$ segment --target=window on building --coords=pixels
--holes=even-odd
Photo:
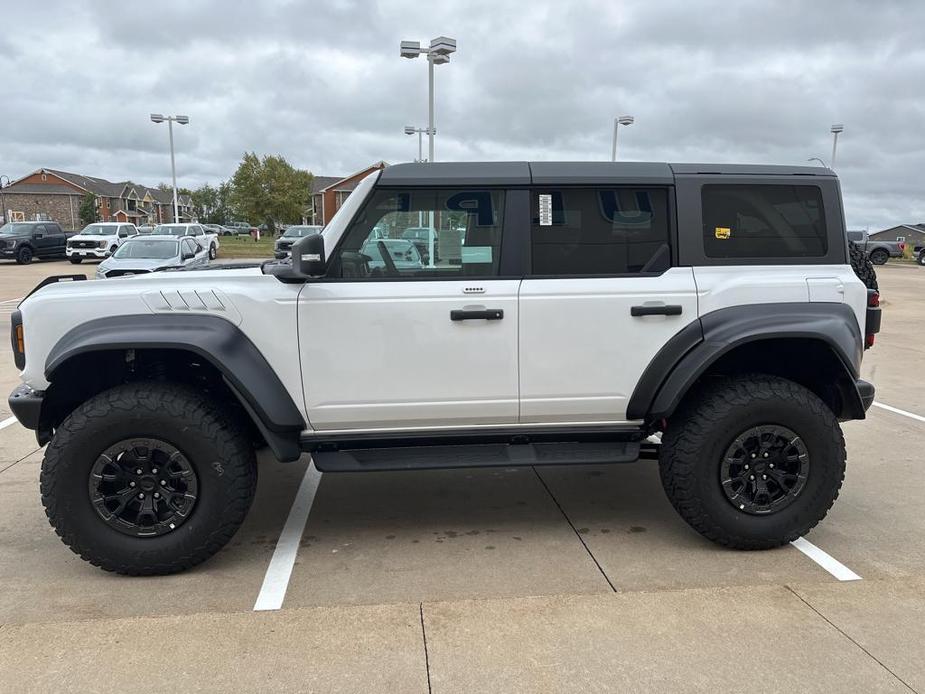
[[[827,242],[823,200],[818,186],[724,184],[720,185],[704,185],[702,189],[703,235],[705,255],[715,258],[768,258],[821,257],[827,253]]]
[[[504,191],[459,189],[453,190],[409,189],[379,191],[373,195],[352,225],[332,262],[329,276],[349,278],[414,277],[473,277],[498,275],[503,218]]]
[[[650,188],[628,188],[582,189],[563,188],[559,189],[536,189],[531,196],[532,223],[531,232],[532,274],[537,275],[564,276],[613,275],[665,271],[670,265],[668,196],[666,189]]]

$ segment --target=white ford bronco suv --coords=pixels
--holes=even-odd
[[[320,471],[409,470],[473,466],[572,465],[657,458],[665,493],[683,518],[702,535],[729,548],[772,548],[806,533],[826,515],[842,484],[847,456],[839,421],[864,418],[875,388],[858,377],[861,358],[880,326],[878,296],[863,255],[852,269],[837,177],[826,168],[646,163],[402,163],[371,174],[361,182],[322,233],[297,240],[290,261],[141,275],[113,282],[47,280],[20,304],[12,319],[12,351],[23,382],[10,397],[11,410],[47,447],[41,473],[42,500],[51,523],[68,547],[97,566],[125,574],[161,574],[189,568],[218,551],[240,527],[254,496],[257,474],[255,449],[266,445],[282,463],[309,453]],[[406,228],[432,228],[434,253],[424,256],[401,236]]]

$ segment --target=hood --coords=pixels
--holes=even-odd
[[[113,234],[101,235],[84,235],[79,233],[68,237],[68,240],[95,241],[99,241],[114,238],[112,237],[117,237],[117,231],[113,231]]]
[[[178,257],[162,259],[127,258],[123,259],[111,257],[99,264],[98,270],[102,271],[119,270],[127,270],[152,271],[161,268],[179,266],[181,262]]]

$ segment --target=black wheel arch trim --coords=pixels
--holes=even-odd
[[[662,347],[646,368],[628,403],[627,418],[653,421],[670,416],[690,388],[707,369],[725,354],[738,347],[751,342],[792,338],[818,340],[828,346],[837,357],[850,384],[845,390],[844,418],[864,419],[866,407],[857,386],[864,342],[854,312],[848,304],[821,302],[774,303],[728,307],[708,313],[684,328]]]
[[[206,315],[155,315],[114,316],[97,319],[83,323],[62,336],[49,353],[45,365],[45,378],[53,384],[56,371],[71,358],[88,352],[127,349],[177,349],[191,352],[205,359],[221,373],[226,383],[254,417],[260,430],[274,434],[293,436],[297,446],[298,435],[305,427],[304,418],[279,378],[257,347],[239,328],[224,318]]]

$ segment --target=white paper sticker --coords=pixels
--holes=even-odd
[[[541,194],[538,196],[539,200],[539,222],[540,226],[552,226],[552,198],[551,194]]]

